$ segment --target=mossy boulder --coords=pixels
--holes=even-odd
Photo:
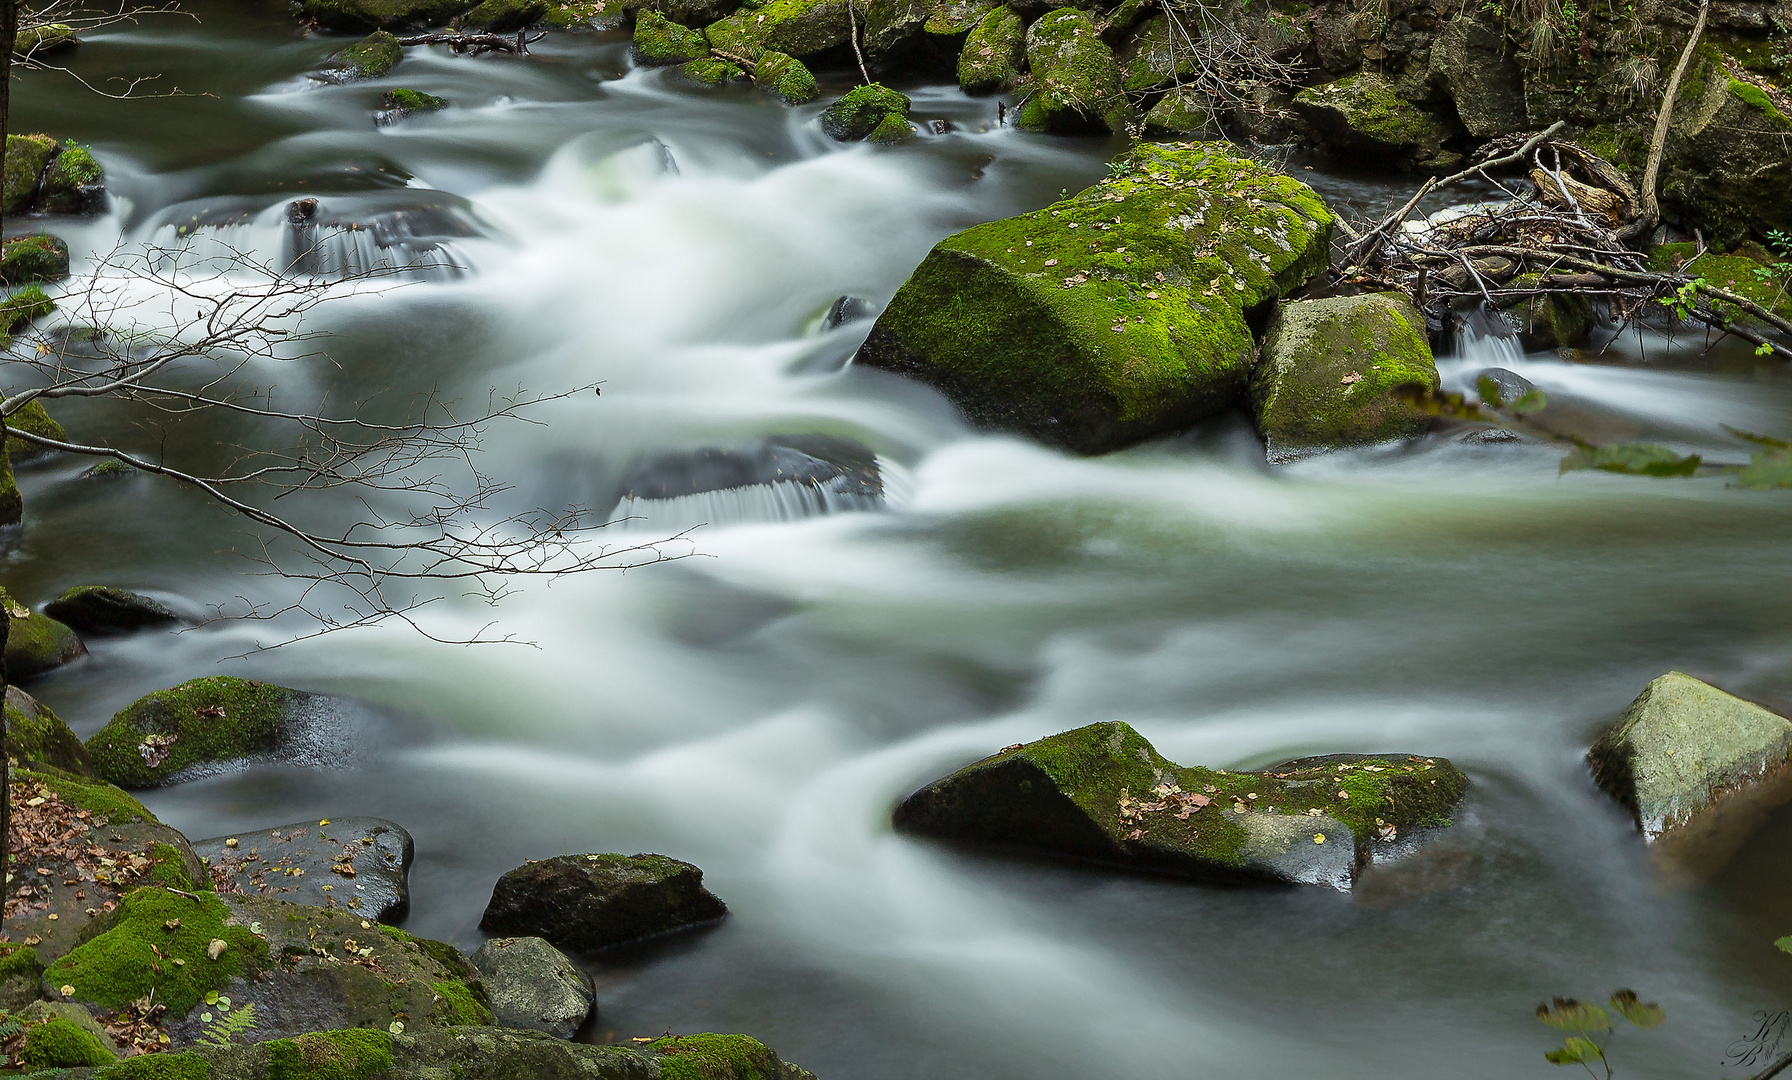
[[[1114,164],[1113,176],[1067,200],[1029,214],[976,226],[938,243],[881,314],[858,357],[862,363],[915,376],[942,389],[981,426],[1014,430],[1081,453],[1102,453],[1225,411],[1243,400],[1256,345],[1246,314],[1304,284],[1328,265],[1332,215],[1309,187],[1212,144],[1140,144]]]
[[[1177,765],[1159,756],[1151,744],[1123,721],[1089,726],[1006,749],[928,785],[902,801],[893,814],[896,829],[925,836],[1211,881],[1322,884],[1347,890],[1357,871],[1383,851],[1407,850],[1430,832],[1447,827],[1467,788],[1467,778],[1446,759],[1398,755],[1340,755],[1301,759],[1252,773]]]
[[[100,1066],[115,1062],[119,1058],[112,1048],[112,1040],[91,1015],[77,1006],[38,1001],[32,1004],[17,1019],[25,1025],[23,1047],[19,1053],[20,1060],[29,1068],[41,1070]]]
[[[164,604],[144,595],[113,587],[91,585],[71,588],[44,606],[44,612],[83,633],[94,635],[130,633],[147,627],[178,622],[180,617]]]
[[[1751,233],[1792,230],[1792,144],[1792,99],[1783,92],[1770,90],[1730,68],[1728,59],[1707,55],[1691,69],[1677,101],[1660,177],[1660,199],[1665,214],[1672,220],[1703,228],[1722,245],[1732,245]]]
[[[407,1025],[402,1033],[362,1029],[319,1031],[251,1045],[198,1045],[189,1050],[136,1057],[100,1069],[83,1068],[59,1075],[58,1080],[409,1080],[447,1078],[458,1080],[712,1080],[814,1080],[811,1074],[782,1060],[775,1052],[748,1036],[727,1034],[668,1035],[646,1041],[600,1046],[570,1042],[542,1032],[479,1026],[413,1028]]]
[[[38,234],[18,237],[7,241],[0,248],[0,285],[21,285],[65,280],[70,274],[70,254],[66,243],[57,237],[46,234]]]
[[[572,1038],[588,1019],[595,1005],[594,980],[555,947],[540,937],[503,937],[487,940],[469,960],[481,972],[496,1020],[501,1026],[542,1031],[564,1038]]]
[[[14,51],[25,56],[38,57],[72,48],[80,43],[76,30],[71,25],[60,23],[50,23],[19,30],[14,40]]]
[[[829,137],[841,141],[857,141],[871,138],[879,132],[881,127],[892,119],[906,131],[910,100],[906,95],[876,83],[854,88],[830,105],[820,119],[821,128]]]
[[[414,841],[398,823],[371,816],[318,819],[193,841],[192,848],[205,867],[216,892],[266,895],[293,903],[342,911],[381,923],[399,923],[409,911],[408,872],[414,859]]]
[[[589,951],[714,921],[727,915],[726,905],[702,885],[702,870],[690,864],[658,854],[624,855],[604,853],[560,856],[526,864],[505,874],[497,883],[479,926],[483,931],[503,936],[538,936],[562,949]]]
[[[1205,93],[1191,87],[1177,87],[1164,94],[1144,115],[1145,132],[1158,137],[1213,139],[1221,137],[1215,118],[1212,103]]]
[[[963,38],[976,28],[988,14],[1001,5],[992,0],[934,0],[929,9],[923,28],[926,33],[942,39]]]
[[[38,285],[29,285],[13,290],[0,301],[0,334],[8,335],[17,333],[39,319],[55,310],[56,305]]]
[[[9,1014],[16,1013],[42,999],[41,979],[43,964],[38,959],[34,947],[15,943],[0,943],[0,1011]]]
[[[8,678],[15,680],[28,679],[62,666],[85,654],[86,650],[78,635],[68,626],[46,615],[35,613],[17,602],[4,589],[0,587],[0,604],[4,604],[9,620],[8,635],[4,650],[4,661]]]
[[[0,185],[0,204],[7,215],[22,213],[33,207],[44,172],[60,148],[60,144],[53,138],[44,134],[8,135],[6,142],[3,181]]]
[[[450,102],[445,98],[406,88],[398,88],[387,92],[382,102],[384,114],[383,122],[395,121],[416,114],[439,111],[448,107]]]
[[[74,215],[98,213],[106,207],[106,196],[103,171],[88,147],[71,142],[63,146],[46,169],[43,181],[43,206],[46,212],[53,214]]]
[[[1434,413],[1425,407],[1441,384],[1428,343],[1424,318],[1403,294],[1383,293],[1285,303],[1279,308],[1266,333],[1250,383],[1252,410],[1272,461],[1282,461],[1325,450],[1414,437],[1430,429]]]
[[[301,11],[327,29],[342,31],[400,30],[405,28],[439,26],[475,6],[470,0],[301,0]]]
[[[67,433],[61,425],[48,415],[40,399],[35,398],[27,402],[6,419],[7,428],[61,441],[67,441]],[[57,452],[27,441],[13,434],[9,434],[5,442],[5,453],[11,461],[18,462],[29,460]]]
[[[961,89],[966,93],[976,95],[999,93],[1013,89],[1019,82],[1025,61],[1026,30],[1024,21],[1012,7],[1002,5],[989,11],[970,32],[959,55],[957,72]]]
[[[846,0],[772,0],[756,8],[746,8],[707,26],[706,35],[712,47],[720,52],[747,60],[756,60],[761,51],[769,49],[797,57],[807,57],[848,44],[853,16],[849,12]]]
[[[121,711],[86,743],[96,775],[127,789],[155,788],[233,768],[258,760],[276,760],[304,753],[324,729],[341,722],[328,698],[237,677],[217,676],[197,679],[143,697]]]
[[[714,57],[687,61],[677,68],[677,74],[684,79],[703,87],[715,87],[747,78],[745,70],[732,61]]]
[[[643,10],[637,17],[633,37],[634,53],[639,63],[646,65],[676,65],[710,58],[710,48],[702,32],[685,27],[671,21],[657,11]]]
[[[1122,75],[1112,49],[1103,41],[1087,12],[1067,7],[1048,12],[1027,29],[1025,51],[1033,81],[1016,122],[1022,128],[1058,132],[1125,131],[1137,118],[1136,111],[1122,90]]]
[[[759,57],[754,69],[754,79],[762,87],[774,92],[788,104],[799,105],[813,100],[820,92],[811,70],[801,61],[782,53],[766,49]]]
[[[492,33],[508,33],[523,29],[542,21],[548,13],[549,5],[547,0],[485,0],[462,16],[461,23],[464,27]]]
[[[1779,261],[1751,244],[1741,246],[1730,254],[1721,254],[1691,243],[1671,243],[1656,246],[1646,255],[1649,269],[1665,272],[1679,272],[1704,279],[1716,287],[1743,296],[1784,317],[1792,318],[1792,276],[1773,269],[1772,264]],[[1755,321],[1753,316],[1727,303],[1717,302],[1714,306],[1730,317],[1746,322]]]
[[[1336,81],[1300,91],[1293,99],[1292,108],[1316,128],[1329,148],[1345,156],[1423,168],[1439,166],[1457,159],[1443,148],[1450,131],[1439,119],[1400,96],[1394,83],[1379,73],[1361,72]]]
[[[1179,83],[1193,83],[1200,74],[1191,44],[1185,32],[1175,27],[1167,16],[1160,14],[1147,19],[1134,30],[1120,50],[1117,59],[1121,67],[1123,89],[1130,94],[1141,95],[1168,89]]]
[[[371,34],[362,40],[339,51],[330,58],[329,63],[340,78],[351,80],[384,78],[403,60],[403,49],[394,34],[381,30]]]
[[[1645,839],[1664,861],[1703,874],[1720,868],[1773,808],[1792,800],[1792,721],[1680,672],[1670,672],[1652,681],[1590,748],[1587,758],[1597,784],[1628,812]]]
[[[28,767],[48,766],[75,776],[91,776],[91,771],[87,753],[79,738],[54,712],[17,686],[9,684],[6,688],[4,706],[8,755]]]

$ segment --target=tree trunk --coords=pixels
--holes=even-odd
[[[4,650],[12,617],[9,612],[0,612],[0,917],[4,912],[5,896],[9,894],[10,870],[12,856],[10,848],[11,814],[10,723],[5,719],[4,700],[7,681],[4,659]],[[18,28],[18,0],[0,0],[0,162],[4,162],[4,153],[9,136],[10,102],[10,69]],[[0,453],[4,453],[4,444],[7,434],[4,418],[0,416]],[[0,203],[0,235],[3,235],[5,206]]]

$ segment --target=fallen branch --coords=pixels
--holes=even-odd
[[[431,33],[411,36],[398,39],[400,46],[445,45],[457,53],[470,53],[475,56],[487,52],[528,53],[528,45],[540,40],[546,35],[539,33],[533,37],[527,37],[521,32],[514,38],[494,34],[457,32],[453,33]]]

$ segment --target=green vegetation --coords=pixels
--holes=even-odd
[[[62,280],[70,276],[70,257],[66,243],[56,237],[45,234],[37,234],[8,240],[0,248],[0,285],[21,285]],[[9,418],[8,423],[17,426],[15,420]]]
[[[768,50],[761,54],[754,68],[754,81],[776,93],[787,103],[793,105],[804,104],[818,96],[819,91],[814,77],[808,66],[784,53]]]
[[[127,793],[111,785],[50,770],[32,771],[20,770],[15,781],[22,784],[34,779],[42,783],[67,803],[118,824],[141,821],[159,825],[159,820],[140,803]]]
[[[709,59],[710,47],[702,32],[685,27],[668,19],[658,11],[648,8],[640,11],[637,15],[633,38],[634,49],[639,62],[649,65],[674,65]]]
[[[448,1025],[489,1025],[495,1022],[489,1007],[477,999],[464,982],[454,979],[432,982],[432,989],[441,1000],[438,1004],[438,1020]]]
[[[875,83],[855,87],[829,106],[821,118],[822,129],[829,137],[842,141],[854,141],[866,139],[876,134],[885,123],[893,118],[907,131],[906,119],[910,105],[907,95]],[[884,131],[887,139],[890,132]]]
[[[4,588],[0,588],[0,604],[5,606],[10,623],[4,651],[4,658],[8,674],[14,678],[26,678],[55,668],[80,654],[83,648],[73,630],[58,621],[19,605]]]
[[[8,699],[4,708],[9,756],[23,763],[39,762],[76,775],[88,773],[88,761],[85,749],[76,735],[55,713],[39,703],[33,713],[23,712]]]
[[[176,1016],[184,1016],[210,991],[223,989],[234,976],[251,975],[269,965],[268,945],[244,926],[225,926],[229,911],[217,897],[204,893],[189,897],[157,886],[134,890],[121,901],[108,929],[52,963],[45,976],[52,986],[73,986],[72,1000],[109,1009],[119,1009],[151,992]],[[214,942],[225,946],[214,954]]]
[[[1608,1001],[1612,1011],[1572,999],[1557,998],[1553,1002],[1536,1006],[1536,1015],[1539,1021],[1566,1034],[1562,1047],[1546,1053],[1547,1060],[1556,1065],[1583,1065],[1594,1077],[1593,1066],[1596,1062],[1602,1067],[1607,1080],[1614,1074],[1607,1052],[1614,1030],[1612,1012],[1636,1028],[1644,1030],[1660,1026],[1665,1020],[1665,1012],[1658,1004],[1641,1002],[1634,990],[1622,989],[1613,993]]]
[[[89,1030],[69,1020],[57,1017],[27,1027],[25,1048],[20,1056],[25,1064],[37,1069],[70,1068],[106,1065],[117,1060],[117,1056]]]
[[[721,1077],[730,1080],[778,1080],[785,1074],[775,1066],[776,1056],[759,1042],[744,1035],[712,1034],[668,1035],[646,1045],[646,1049],[660,1052],[659,1073],[661,1080],[714,1080]]]
[[[293,691],[237,677],[204,677],[144,697],[121,711],[87,743],[95,774],[123,788],[145,788],[160,786],[189,765],[233,759],[274,748],[280,739]]]
[[[683,77],[702,86],[711,87],[719,86],[731,81],[745,78],[745,71],[732,61],[714,58],[691,60],[679,67],[678,71]]]
[[[331,63],[350,77],[358,79],[374,79],[383,77],[391,72],[403,59],[403,50],[394,34],[380,29],[359,42],[342,49],[331,58]]]
[[[422,112],[436,111],[447,108],[450,104],[448,100],[437,96],[405,88],[398,88],[387,92],[383,103],[387,109],[405,115]]]
[[[392,1067],[392,1036],[384,1031],[355,1029],[308,1034],[292,1039],[277,1040],[268,1044],[269,1060],[267,1080],[356,1080]]]
[[[95,1080],[210,1080],[210,1065],[205,1058],[195,1053],[184,1052],[137,1056],[100,1069],[95,1074]]]
[[[1683,455],[1663,446],[1647,443],[1617,443],[1596,447],[1580,447],[1565,457],[1560,466],[1562,472],[1586,469],[1655,477],[1686,477],[1696,474],[1702,459],[1698,454]]]

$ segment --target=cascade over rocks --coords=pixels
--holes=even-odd
[[[559,947],[580,953],[718,920],[727,914],[726,904],[702,886],[702,871],[693,865],[660,855],[581,854],[560,856],[530,863],[506,873],[497,883],[479,926],[483,931],[508,936],[538,936]]]
[[[1382,853],[1402,853],[1431,831],[1447,827],[1467,788],[1467,778],[1446,759],[1398,755],[1339,755],[1293,760],[1254,773],[1179,766],[1163,758],[1129,724],[1109,721],[1011,747],[932,783],[905,799],[893,813],[895,828],[915,834],[1210,881],[1325,885],[1348,890],[1357,871]]]
[[[471,958],[472,963],[481,973],[497,1023],[505,1027],[541,1031],[560,1038],[571,1038],[591,1015],[596,1003],[592,978],[557,949],[540,937],[509,937],[487,940]]]
[[[1670,672],[1652,681],[1590,748],[1587,757],[1598,785],[1629,812],[1642,835],[1663,862],[1693,873],[1709,873],[1721,867],[1772,808],[1792,800],[1792,722],[1680,672]]]
[[[1307,186],[1212,144],[1142,144],[1117,161],[1110,179],[1040,211],[973,227],[939,242],[881,314],[859,355],[859,362],[917,377],[942,389],[980,426],[1012,430],[1085,454],[1102,453],[1222,412],[1243,400],[1256,344],[1245,315],[1299,287],[1328,266],[1332,215]]]
[[[408,872],[415,854],[411,835],[397,823],[375,817],[349,817],[308,821],[195,841],[192,847],[206,869],[212,886],[217,892],[269,896],[293,903],[349,912],[380,923],[397,923],[409,912]]]

